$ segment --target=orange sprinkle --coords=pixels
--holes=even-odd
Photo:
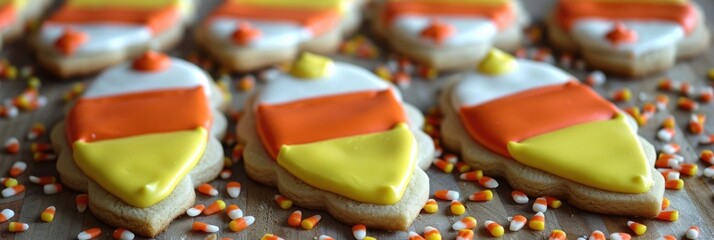
[[[459,192],[451,190],[437,190],[434,195],[437,198],[443,200],[456,200],[458,199],[460,195]]]
[[[80,240],[87,240],[99,237],[101,235],[102,231],[100,228],[91,228],[83,231],[78,234],[77,237]]]
[[[662,202],[661,206],[661,210],[663,210],[667,209],[670,205],[670,201],[669,199],[665,197]]]
[[[474,238],[474,234],[473,230],[469,229],[462,229],[458,231],[457,235],[456,240],[471,240]]]
[[[280,208],[284,209],[288,209],[292,207],[293,203],[293,201],[282,195],[278,194],[277,193],[274,197],[275,202],[278,204]]]
[[[672,210],[670,211],[662,211],[656,218],[661,220],[670,221],[677,221],[678,219],[678,211],[676,210]]]
[[[234,220],[239,218],[243,217],[243,211],[235,204],[231,204],[226,208],[226,212],[230,219]]]
[[[200,193],[209,196],[216,196],[218,195],[218,191],[211,185],[207,183],[205,183],[200,185],[195,189]]]
[[[220,200],[217,200],[213,203],[207,207],[203,210],[203,214],[207,215],[211,215],[221,211],[225,209],[226,207],[226,205],[224,201],[219,199]]]
[[[355,239],[364,239],[366,236],[366,226],[362,224],[357,224],[359,225],[354,225],[352,228],[352,232]]]
[[[112,237],[115,239],[130,240],[135,238],[135,234],[132,232],[124,228],[119,227],[114,232],[113,230]]]
[[[483,174],[482,170],[481,170],[470,171],[472,172],[463,173],[459,176],[461,180],[476,181],[480,180],[483,176]]]
[[[455,165],[451,163],[441,159],[435,159],[433,162],[433,164],[443,172],[446,173],[451,173],[453,170],[454,166]]]
[[[209,233],[214,233],[219,231],[220,230],[218,226],[208,224],[201,222],[194,222],[192,225],[192,230],[197,231]]]
[[[518,231],[524,227],[526,225],[527,221],[526,217],[522,215],[516,215],[514,216],[509,218],[510,223],[509,228],[510,231]]]
[[[299,210],[297,210],[290,214],[290,215],[288,219],[288,225],[292,227],[299,227],[301,223],[302,219],[302,212]]]
[[[494,179],[487,176],[482,176],[478,181],[481,186],[488,188],[497,188],[499,185],[499,183]]]
[[[321,220],[321,216],[319,215],[315,215],[304,219],[301,223],[301,227],[306,230],[310,230],[314,228],[319,222]]]
[[[683,188],[684,186],[684,181],[681,179],[674,179],[672,180],[667,180],[665,184],[665,188],[668,189],[675,190],[679,190]]]
[[[428,199],[423,209],[426,213],[433,213],[437,212],[439,207],[438,206],[437,202],[433,199]]]
[[[565,232],[561,230],[553,230],[550,235],[548,239],[549,240],[567,240],[567,237]]]
[[[75,199],[76,205],[78,212],[82,213],[83,212],[87,209],[87,204],[88,206],[89,199],[87,194],[78,194]]]
[[[12,177],[17,177],[21,175],[27,168],[27,163],[26,163],[22,161],[18,161],[14,163],[9,172],[9,175]]]
[[[489,190],[485,190],[474,193],[470,197],[469,195],[469,200],[474,201],[480,201],[478,202],[486,201],[490,201],[493,197],[493,193]]]
[[[56,208],[53,206],[48,206],[41,214],[41,220],[45,222],[52,222],[54,218],[56,212]]]
[[[240,218],[231,221],[229,224],[229,229],[234,232],[239,232],[245,229],[250,226],[255,222],[255,218],[252,216],[248,216]]]
[[[232,182],[228,182],[226,186],[226,190],[228,194],[231,198],[237,198],[240,194],[241,189],[241,185],[240,183],[235,181],[230,181]]]
[[[203,210],[205,209],[205,205],[203,204],[199,204],[189,208],[186,212],[186,214],[191,217],[194,217],[200,215]]]
[[[456,222],[452,225],[453,230],[460,231],[458,230],[467,229],[471,229],[475,228],[477,224],[477,220],[475,218],[468,216],[470,217],[465,217],[460,220]]]

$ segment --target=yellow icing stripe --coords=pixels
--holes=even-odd
[[[0,6],[4,6],[12,4],[13,5],[17,8],[15,9],[24,9],[27,4],[28,0],[0,0]]]
[[[206,146],[207,138],[207,131],[203,127],[192,130],[142,135],[131,137],[89,143],[78,141],[74,143],[74,157],[75,161],[82,171],[106,190],[130,205],[141,208],[149,207],[164,199],[170,194],[181,179],[191,170],[202,156]]]
[[[295,0],[232,0],[232,2],[244,4],[257,5],[267,6],[272,7],[292,7],[296,8],[317,9],[326,9],[335,8],[341,10],[345,10],[346,6],[355,0]]]
[[[332,192],[356,201],[377,204],[395,204],[400,200],[411,178],[415,166],[416,144],[413,136],[406,124],[400,123],[390,131],[335,139],[300,145],[284,145],[278,155],[278,164],[298,178],[310,185],[323,190]]]
[[[169,6],[177,6],[183,4],[184,0],[68,0],[66,4],[70,6],[81,8],[93,8],[116,7],[141,8],[159,8]]]
[[[527,139],[519,143],[513,142],[509,143],[508,150],[514,159],[524,164],[588,186],[609,191],[627,193],[641,193],[649,191],[653,183],[649,163],[641,146],[636,133],[629,125],[624,115],[620,114],[613,120],[590,122],[573,126]]]

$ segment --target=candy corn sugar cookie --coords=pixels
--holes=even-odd
[[[372,25],[375,32],[385,38],[395,50],[422,63],[427,64],[441,70],[454,69],[467,69],[473,66],[494,46],[511,51],[519,47],[523,38],[522,29],[530,20],[519,0],[384,0],[377,4]]]
[[[442,125],[443,142],[448,148],[460,151],[465,161],[474,167],[483,170],[485,175],[505,177],[514,189],[520,189],[532,197],[549,196],[567,200],[569,204],[588,211],[607,214],[654,217],[660,212],[664,188],[664,178],[654,169],[655,149],[649,142],[638,136],[636,123],[623,112],[588,87],[581,84],[572,76],[550,65],[526,60],[515,60],[512,56],[494,49],[474,70],[458,76],[447,86],[440,98],[440,105],[446,116]]]
[[[422,115],[413,107],[402,102],[400,94],[393,87],[366,70],[346,63],[336,63],[324,57],[306,53],[297,60],[288,73],[272,81],[248,102],[238,127],[238,135],[241,141],[246,143],[244,154],[246,171],[249,177],[261,183],[277,187],[281,194],[292,200],[296,205],[307,208],[325,210],[338,220],[349,225],[364,224],[369,228],[389,230],[405,230],[417,216],[427,199],[429,192],[428,177],[422,169],[428,168],[434,156],[433,142],[420,128],[424,120]]]
[[[710,44],[710,34],[706,25],[704,12],[694,3],[687,0],[560,0],[548,21],[550,40],[560,51],[581,52],[591,68],[625,76],[636,77],[666,70],[672,67],[677,59],[695,56],[706,51]]]
[[[68,0],[56,11],[49,16],[36,34],[34,41],[38,61],[45,68],[55,75],[65,78],[80,75],[92,74],[137,56],[148,49],[159,50],[166,50],[177,44],[182,39],[185,23],[193,19],[193,0],[125,0],[121,1],[103,0]]]
[[[360,14],[361,0],[325,0],[315,1],[293,0],[225,0],[218,8],[213,11],[196,32],[197,42],[227,68],[234,71],[245,72],[291,61],[296,57],[299,51],[307,51],[325,54],[336,51],[344,35],[356,29],[361,21]]]
[[[195,203],[194,187],[214,179],[223,168],[223,150],[218,138],[226,131],[226,119],[216,109],[222,102],[220,92],[201,69],[185,61],[154,52],[148,52],[132,62],[120,64],[102,73],[72,107],[66,120],[60,123],[54,128],[51,136],[55,149],[59,154],[57,169],[64,184],[74,190],[88,193],[90,210],[97,217],[108,224],[125,228],[142,236],[154,237],[166,228],[173,219],[181,215]]]
[[[0,0],[0,35],[2,36],[2,40],[6,41],[16,39],[24,33],[28,24],[39,19],[41,15],[51,2],[51,0]]]

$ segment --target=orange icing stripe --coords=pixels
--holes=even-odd
[[[238,3],[227,1],[215,10],[211,15],[209,22],[216,17],[234,17],[261,20],[280,21],[296,23],[306,27],[311,30],[314,35],[320,35],[329,31],[339,24],[340,18],[338,9],[302,9],[282,7],[269,7]]]
[[[617,114],[617,108],[586,86],[573,82],[561,85],[541,87],[491,101],[475,106],[460,108],[460,117],[471,137],[476,141],[490,150],[506,157],[510,157],[507,147],[508,142],[513,141],[518,142],[542,134],[577,124],[600,120],[609,120]]]
[[[3,6],[0,6],[0,28],[2,28],[6,27],[11,24],[16,20],[17,14],[17,10],[13,4],[9,3]]]
[[[199,126],[209,130],[212,123],[212,113],[209,107],[208,100],[202,87],[187,89],[161,90],[146,92],[79,100],[69,114],[67,122],[67,131],[70,142],[74,142],[78,140],[89,142],[119,138],[151,133],[160,133],[184,130],[193,130]]]
[[[54,23],[60,24],[67,23],[90,23],[107,22],[131,24],[140,24],[148,26],[155,35],[177,24],[179,17],[179,12],[177,8],[173,6],[153,10],[145,9],[123,8],[80,8],[68,6],[64,6],[52,15],[47,22],[51,24]]]
[[[386,3],[383,18],[386,22],[384,23],[390,23],[396,19],[399,15],[436,15],[441,14],[459,16],[479,16],[488,18],[496,24],[499,29],[504,29],[513,24],[516,18],[516,14],[511,4],[504,4],[495,6],[487,5],[457,4],[449,3],[427,2],[401,1],[396,2],[390,2]]]
[[[623,19],[654,20],[663,20],[677,22],[684,28],[687,33],[691,33],[697,25],[697,14],[694,6],[690,3],[682,5],[673,4],[643,3],[625,2],[621,3],[586,0],[560,0],[557,10],[557,17],[562,28],[569,30],[573,27],[576,21],[582,18],[602,18],[614,20]]]
[[[397,124],[407,122],[404,109],[391,90],[370,91],[314,98],[293,102],[275,105],[259,105],[257,112],[257,128],[263,144],[270,155],[276,160],[281,146],[285,144],[290,145],[302,144],[331,139],[390,130]]]

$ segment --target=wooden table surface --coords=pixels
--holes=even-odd
[[[90,212],[78,213],[74,201],[77,192],[67,190],[55,195],[44,195],[42,187],[29,182],[28,176],[57,175],[54,162],[34,162],[29,149],[30,143],[25,137],[32,124],[38,122],[44,123],[49,128],[64,117],[62,95],[69,90],[74,83],[91,83],[91,77],[66,81],[58,81],[39,72],[42,82],[40,93],[49,99],[47,106],[33,112],[21,112],[18,117],[11,119],[0,119],[0,142],[12,136],[21,139],[21,153],[16,155],[0,153],[0,176],[4,176],[16,161],[26,161],[29,167],[17,180],[28,188],[24,193],[8,198],[0,198],[0,209],[10,208],[17,214],[10,220],[30,223],[30,230],[15,234],[7,232],[8,221],[0,224],[0,239],[74,239],[81,230],[99,226],[103,231],[102,238],[110,238],[113,228],[96,219]],[[218,197],[197,196],[197,202],[209,204],[218,199],[223,199],[230,203],[238,204],[245,213],[256,217],[256,223],[248,229],[240,233],[228,232],[228,218],[223,215],[205,216],[191,218],[184,216],[174,221],[166,232],[157,237],[161,239],[201,239],[209,235],[190,231],[192,221],[201,221],[221,226],[218,236],[239,239],[257,239],[265,233],[272,233],[287,239],[312,239],[324,234],[340,239],[351,239],[351,227],[337,222],[325,212],[308,210],[295,207],[288,210],[281,209],[272,201],[277,190],[255,183],[246,177],[241,163],[232,167],[234,173],[230,180],[242,182],[242,193],[238,199],[230,199],[223,189],[227,180],[216,180],[211,183],[222,191]],[[714,180],[700,176],[685,177],[685,190],[666,190],[665,197],[671,200],[671,209],[679,210],[680,220],[675,222],[594,214],[571,207],[566,202],[562,208],[546,211],[546,230],[537,232],[525,229],[518,232],[509,232],[501,238],[508,239],[545,239],[553,229],[563,229],[571,240],[599,229],[605,233],[620,232],[631,232],[625,223],[631,219],[645,224],[649,227],[646,234],[635,239],[654,239],[663,235],[671,234],[680,238],[689,226],[698,226],[702,229],[703,239],[714,239]],[[510,195],[511,189],[504,179],[499,179],[501,186],[495,190],[493,200],[483,203],[470,202],[464,197],[482,189],[474,183],[459,181],[457,174],[444,174],[434,167],[427,171],[431,179],[430,190],[449,189],[460,191],[469,215],[478,219],[477,238],[489,238],[483,225],[484,220],[492,220],[506,226],[508,217],[519,213],[529,218],[533,215],[531,204],[519,205],[514,203]],[[705,77],[707,71],[714,66],[714,49],[699,57],[678,63],[676,67],[668,72],[637,80],[609,79],[604,86],[596,88],[602,95],[609,96],[614,90],[626,87],[632,89],[635,96],[632,101],[618,105],[622,107],[641,106],[645,101],[652,102],[656,94],[664,93],[656,89],[659,78],[668,77],[690,83],[698,89],[711,84]],[[684,130],[691,113],[679,110],[671,102],[667,110],[661,111],[639,132],[659,148],[663,143],[654,138],[663,118],[671,114],[677,118],[678,133],[674,141],[682,146],[682,154],[688,162],[699,164],[700,169],[707,168],[696,159],[699,151],[713,147],[697,145],[697,137]],[[455,239],[456,232],[450,229],[451,224],[463,217],[448,214],[449,202],[439,201],[439,211],[434,214],[421,214],[408,230],[422,233],[425,226],[434,226],[440,230],[445,239]],[[434,104],[434,94],[444,81],[414,79],[409,87],[405,89],[405,100],[425,110]],[[1,55],[20,67],[34,64],[25,40],[4,45]],[[315,229],[309,231],[290,228],[286,224],[287,216],[296,209],[302,210],[305,217],[320,213],[324,218]],[[26,86],[25,79],[0,81],[0,100],[17,96]],[[552,6],[555,0],[523,0],[536,21],[540,21]],[[381,239],[406,239],[406,232],[386,232],[369,230],[368,235]],[[40,211],[51,205],[56,206],[57,212],[53,223],[44,223],[39,219]],[[192,38],[186,37],[179,48],[173,51],[172,55],[183,56],[194,50]],[[714,0],[698,0],[699,4],[710,14],[707,21],[709,26],[714,26]],[[377,65],[380,61],[367,61],[341,56],[335,56],[338,60],[349,61],[371,68]],[[240,109],[243,101],[250,93],[234,94],[233,109]],[[202,16],[217,4],[217,0],[202,1],[200,11]],[[711,117],[714,110],[713,104],[703,104],[699,111]],[[714,133],[714,121],[708,121],[706,133]],[[585,72],[571,71],[576,76],[583,77]],[[47,134],[37,142],[49,142]],[[667,93],[675,103],[677,94]]]

